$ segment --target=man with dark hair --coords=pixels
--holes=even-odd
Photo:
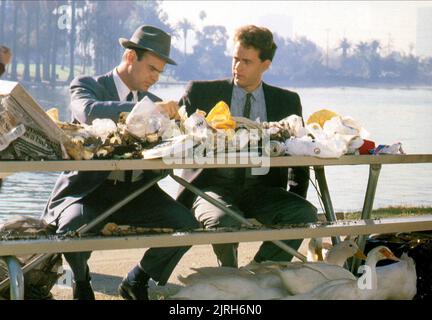
[[[171,41],[171,36],[158,28],[143,25],[137,29],[130,40],[121,38],[120,43],[125,49],[121,63],[109,73],[95,77],[80,77],[73,80],[70,86],[71,96],[71,110],[74,122],[90,124],[95,118],[109,118],[117,122],[121,112],[130,112],[137,102],[146,96],[158,104],[160,110],[173,118],[177,117],[177,103],[173,101],[163,102],[159,98],[147,91],[158,80],[166,64],[176,64],[169,56]],[[48,223],[56,225],[59,234],[76,230],[119,202],[155,177],[153,171],[104,171],[84,172],[63,172],[57,181],[46,207],[43,217]],[[156,184],[112,214],[108,221],[121,224],[180,229],[197,229],[198,224],[188,209],[177,202],[159,188]],[[165,284],[176,265],[189,247],[175,247],[171,248],[152,248],[146,251],[141,261],[125,277],[119,287],[119,294],[126,299],[143,300],[148,299],[148,282],[151,277],[160,284]],[[74,274],[73,299],[94,299],[94,294],[90,282],[90,272],[87,263],[91,252],[64,253],[64,255]]]
[[[6,69],[6,65],[9,64],[12,58],[12,54],[9,48],[8,48],[4,46],[0,45],[0,76],[4,73]]]
[[[277,121],[294,114],[302,117],[302,108],[298,94],[293,92],[266,84],[262,80],[263,74],[270,66],[277,47],[273,40],[272,33],[267,29],[251,25],[240,28],[236,33],[234,39],[235,43],[232,61],[232,79],[209,81],[191,81],[179,103],[186,106],[188,114],[194,113],[197,108],[209,112],[214,105],[221,100],[227,103],[233,116],[243,116],[253,120],[270,121]],[[254,218],[266,225],[314,222],[317,218],[315,207],[305,199],[307,194],[309,171],[308,167],[290,169],[290,178],[288,179],[288,168],[280,168],[272,167],[267,175],[252,175],[250,169],[229,169],[183,170],[183,177],[208,194],[224,203],[228,207],[233,208],[248,218]],[[206,228],[240,226],[239,222],[205,200],[180,187],[178,200],[191,209],[195,216]],[[253,259],[257,262],[269,260],[276,261],[290,261],[292,256],[270,242],[264,242]],[[237,267],[237,244],[218,244],[213,246],[220,265],[224,266]],[[293,248],[298,249],[302,240],[283,241]]]

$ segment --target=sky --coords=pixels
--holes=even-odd
[[[193,23],[196,28],[211,24],[224,25],[230,36],[237,27],[246,24],[255,24],[268,27],[273,31],[284,37],[292,36],[296,37],[305,36],[322,47],[336,47],[342,37],[346,37],[354,43],[376,39],[381,41],[384,47],[390,44],[391,48],[408,53],[410,49],[410,45],[415,47],[416,37],[416,18],[418,8],[427,7],[432,7],[432,1],[206,1],[179,1],[167,0],[162,3],[162,8],[168,15],[170,23],[174,24],[185,17]],[[199,13],[204,10],[207,16],[204,20],[200,20]],[[181,48],[182,39],[179,39],[173,44]]]

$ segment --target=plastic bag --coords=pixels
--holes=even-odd
[[[208,124],[205,117],[205,113],[201,110],[197,110],[183,122],[183,125],[185,133],[190,135],[200,140],[204,140],[205,139],[211,134],[210,129],[211,131],[211,128]]]
[[[332,118],[324,123],[323,130],[329,133],[348,135],[359,136],[362,138],[368,138],[369,134],[358,122],[351,117],[343,117],[337,116]]]
[[[319,124],[321,128],[323,128],[325,122],[339,115],[330,110],[324,109],[322,109],[314,113],[308,118],[307,123],[308,125],[314,123],[315,123]]]
[[[401,142],[390,145],[379,145],[373,150],[372,154],[376,155],[377,154],[405,154],[405,153],[402,148],[402,144],[400,143]]]
[[[92,121],[92,125],[90,126],[85,126],[86,130],[93,136],[101,138],[102,141],[105,141],[108,136],[113,133],[117,131],[117,126],[115,122],[110,119],[104,118],[106,119],[96,119]]]
[[[314,139],[309,136],[304,136],[300,138],[296,138],[292,137],[285,141],[286,154],[292,155],[309,156],[314,156],[322,158],[338,158],[347,152],[347,147],[345,141],[338,139]]]
[[[164,132],[171,124],[169,117],[161,113],[158,108],[148,97],[144,97],[141,101],[137,103],[129,114],[126,119],[126,130],[137,137],[142,139],[146,139],[146,135],[153,134],[157,133],[160,137]]]
[[[213,107],[207,116],[206,119],[210,126],[211,126],[215,129],[236,129],[236,122],[232,118],[228,105],[224,101],[220,101]]]

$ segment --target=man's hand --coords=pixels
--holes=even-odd
[[[10,49],[4,46],[0,46],[0,63],[4,64],[5,65],[9,64],[11,62],[12,54]]]
[[[180,117],[178,113],[179,107],[176,101],[164,101],[160,102],[156,102],[156,104],[161,112],[168,115],[170,119],[175,118],[173,119],[180,120]]]

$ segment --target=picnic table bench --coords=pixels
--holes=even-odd
[[[305,260],[304,256],[284,244],[281,240],[317,237],[332,237],[333,244],[339,242],[339,235],[360,235],[359,246],[364,247],[367,235],[374,233],[388,233],[432,230],[432,215],[404,218],[370,219],[381,167],[388,164],[415,164],[432,162],[432,154],[414,154],[412,155],[364,155],[358,156],[350,155],[335,159],[327,159],[304,156],[294,156],[266,158],[265,166],[282,167],[309,166],[314,168],[324,208],[324,212],[328,223],[297,226],[267,227],[259,226],[241,217],[235,212],[225,207],[216,200],[207,196],[199,190],[174,174],[173,169],[204,168],[216,168],[225,167],[238,168],[245,167],[258,168],[263,166],[263,159],[256,157],[238,158],[227,161],[187,161],[164,161],[164,159],[142,160],[98,160],[76,161],[70,160],[48,161],[0,161],[0,172],[69,171],[160,170],[160,175],[109,209],[94,221],[78,229],[74,237],[66,237],[26,240],[14,240],[0,241],[0,257],[8,264],[9,278],[0,282],[0,290],[10,283],[11,299],[24,299],[24,279],[23,274],[53,253],[102,250],[159,247],[186,245],[259,241],[272,241],[283,249],[293,254],[301,260]],[[134,235],[110,237],[94,236],[80,236],[128,202],[168,175],[191,191],[204,197],[215,205],[220,207],[236,218],[242,221],[248,228],[236,230],[185,232],[176,232],[168,234]],[[350,221],[337,221],[326,179],[325,166],[343,166],[345,165],[369,165],[369,174],[362,212],[360,220]],[[36,253],[41,254],[34,260],[22,268],[15,256]],[[354,271],[359,262],[355,260],[351,267]]]

